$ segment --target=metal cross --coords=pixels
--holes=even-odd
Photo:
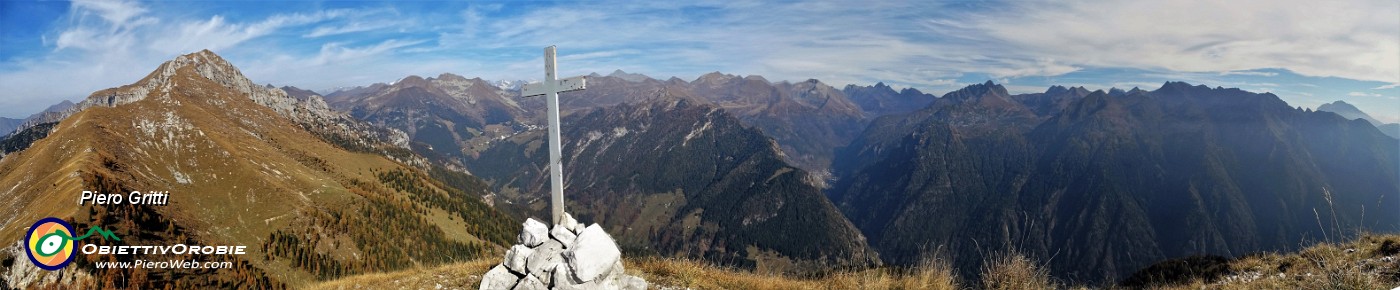
[[[558,93],[571,91],[584,90],[586,86],[586,80],[583,76],[579,76],[562,79],[556,79],[556,46],[549,46],[544,49],[545,72],[546,76],[544,82],[527,84],[522,87],[522,97],[529,97],[545,95],[547,104],[548,140],[550,177],[551,185],[551,217],[554,225],[560,224],[563,213],[563,189],[561,155]]]

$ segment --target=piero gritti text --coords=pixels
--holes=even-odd
[[[98,205],[119,205],[123,204],[142,205],[150,205],[163,206],[168,204],[170,193],[167,191],[132,191],[126,194],[110,193],[100,193],[95,191],[85,190],[79,195],[78,204],[81,205],[87,204]]]

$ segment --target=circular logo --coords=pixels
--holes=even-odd
[[[36,222],[30,227],[26,237],[27,253],[30,260],[39,268],[51,271],[61,269],[73,260],[74,242],[72,237],[74,231],[71,225],[60,219],[53,217],[47,217]]]

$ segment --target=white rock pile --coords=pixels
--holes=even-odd
[[[523,230],[517,239],[517,243],[508,250],[502,263],[494,267],[483,276],[479,289],[612,289],[638,290],[647,289],[648,283],[642,278],[625,274],[619,249],[614,241],[597,223],[584,227],[565,212],[562,222],[551,229],[541,222],[529,218],[523,225]]]

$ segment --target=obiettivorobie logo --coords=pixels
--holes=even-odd
[[[226,245],[208,246],[179,244],[167,245],[107,245],[85,244],[78,246],[76,242],[98,234],[105,240],[122,241],[116,235],[95,225],[82,236],[73,237],[74,229],[70,224],[59,218],[48,217],[38,221],[30,227],[25,240],[27,257],[39,268],[51,271],[62,269],[73,261],[76,254],[95,255],[113,255],[135,257],[174,255],[246,255],[246,246],[232,246]],[[95,262],[97,268],[162,268],[166,269],[177,268],[229,268],[233,266],[231,262],[225,261],[202,262],[191,260],[176,260],[160,261],[137,259],[133,261]]]
[[[53,217],[47,217],[36,222],[30,227],[26,237],[26,252],[29,259],[39,268],[52,271],[60,269],[71,263],[74,257],[75,241],[87,238],[96,233],[100,233],[103,239],[121,240],[109,231],[104,230],[97,226],[90,228],[87,233],[79,237],[73,237],[74,230],[71,225],[64,220]]]

